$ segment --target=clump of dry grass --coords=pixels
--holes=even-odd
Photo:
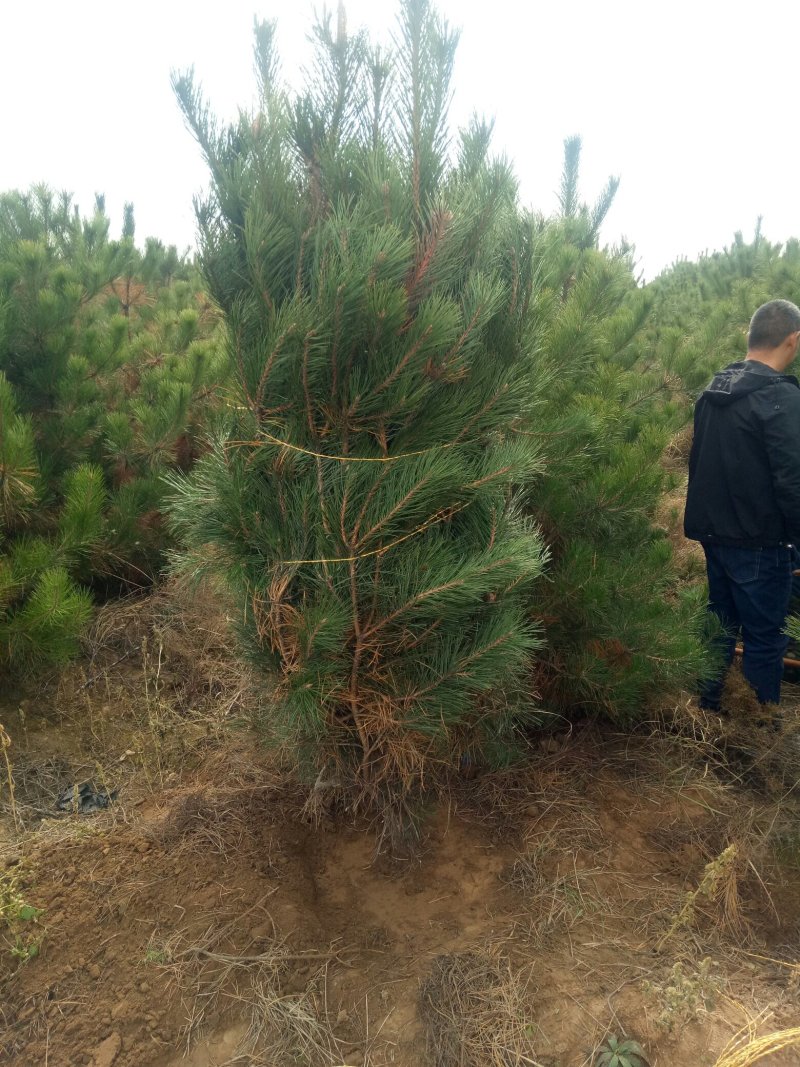
[[[300,806],[294,797],[281,791],[280,786],[265,772],[266,782],[240,785],[230,782],[216,788],[206,786],[181,793],[171,799],[167,813],[151,831],[151,837],[174,854],[184,848],[194,853],[210,853],[225,857],[241,854],[248,839],[252,839],[254,829],[263,826],[267,807],[275,807],[276,803],[286,802],[297,811]],[[274,844],[265,852],[263,839],[259,836],[258,840],[263,862],[277,873],[279,850]]]
[[[763,706],[758,703],[755,693],[744,678],[737,659],[727,674],[722,699],[723,716],[699,709],[695,700],[687,697],[675,705],[663,708],[656,723],[656,731],[684,750],[686,764],[714,771],[715,784],[721,789],[726,785],[740,791],[742,787],[768,797],[785,796],[791,800],[800,779],[800,704],[795,687],[786,686],[786,699],[778,706]]]
[[[763,717],[763,712],[755,692],[744,676],[742,672],[740,659],[736,658],[726,674],[721,702],[723,710],[741,723],[760,721]]]
[[[785,697],[780,706],[760,705],[753,690],[742,674],[738,657],[727,674],[722,697],[722,707],[725,714],[722,718],[689,706],[675,719],[674,726],[684,730],[693,718],[695,729],[702,722],[707,741],[714,750],[712,759],[721,777],[726,777],[737,785],[770,797],[793,795],[800,777],[800,709],[794,687],[786,686]]]
[[[101,760],[114,751],[116,760],[129,759],[143,774],[149,789],[162,787],[200,756],[231,740],[231,727],[254,722],[270,699],[263,679],[257,679],[235,650],[233,610],[222,592],[208,587],[190,590],[177,581],[169,581],[145,595],[107,604],[100,609],[84,643],[85,656],[62,672],[49,702],[57,707],[61,719],[75,726],[75,736],[81,736],[82,751],[98,753]]]
[[[694,429],[693,424],[690,420],[672,436],[664,451],[663,458],[664,465],[670,469],[677,468],[683,470],[687,467],[693,439]]]
[[[249,1058],[245,1061],[256,1067],[270,1067],[277,1062],[289,1062],[315,1064],[332,1063],[339,1059],[335,1039],[323,1017],[317,996],[308,990],[299,994],[281,994],[272,981],[260,979],[252,982],[249,991],[249,1027],[238,1053]]]
[[[757,1038],[751,1034],[736,1035],[723,1052],[713,1067],[747,1067],[766,1057],[783,1050],[800,1046],[800,1026],[775,1032]]]
[[[501,881],[526,897],[530,897],[542,891],[547,883],[543,870],[543,861],[546,845],[542,844],[533,849],[527,849],[519,853],[517,857],[509,867],[501,873]]]
[[[431,974],[421,986],[420,1009],[425,1026],[428,1049],[433,1067],[505,1067],[509,1064],[537,1064],[533,1038],[535,1027],[532,1018],[532,993],[530,976],[514,970],[509,960],[495,953],[468,952],[463,954],[440,956],[435,960]]]
[[[180,933],[150,947],[146,960],[165,969],[179,989],[188,1015],[184,1031],[187,1050],[216,1017],[234,1005],[246,1027],[233,1062],[241,1058],[253,1067],[269,1067],[276,1063],[332,1064],[340,1058],[320,990],[327,964],[340,958],[336,948],[325,951],[293,951],[279,931],[264,905],[269,894],[223,925],[213,923],[203,935],[190,942]],[[268,916],[274,936],[257,950],[247,931],[253,913]],[[310,965],[317,970],[302,992],[284,992],[283,987],[293,965]]]
[[[169,812],[153,835],[160,843],[174,852],[184,846],[201,853],[208,852],[226,857],[232,852],[238,852],[247,828],[247,811],[241,796],[216,797],[207,791],[193,791],[186,794],[170,807]]]
[[[10,761],[9,753],[12,743],[2,723],[0,723],[0,752],[2,752],[3,760],[5,766],[7,790],[7,802],[13,818],[14,826],[18,828],[20,824],[16,805],[15,790],[15,783],[11,760]],[[2,785],[0,782],[0,796],[2,796]]]
[[[577,735],[569,734],[557,740],[551,736],[543,740],[553,744],[529,750],[520,762],[505,768],[487,771],[473,781],[459,783],[454,790],[459,812],[488,826],[508,839],[523,839],[526,848],[539,824],[551,826],[557,821],[564,827],[573,824],[583,826],[586,814],[585,788],[596,767],[599,736],[593,729],[584,729]]]
[[[75,694],[89,688],[103,690],[112,671],[115,683],[124,677],[124,670],[113,670],[125,662],[139,668],[143,677],[134,672],[131,682],[138,687],[146,685],[149,697],[163,697],[178,711],[191,714],[212,713],[217,718],[250,713],[258,706],[262,686],[257,685],[249,669],[234,652],[234,608],[222,590],[205,586],[189,589],[178,580],[169,580],[145,595],[108,603],[101,608],[84,640],[88,662],[82,670],[83,678],[71,677],[67,671],[61,685]]]

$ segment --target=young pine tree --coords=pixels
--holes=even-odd
[[[635,284],[630,248],[598,249],[598,229],[617,189],[612,179],[592,208],[580,203],[578,189],[580,142],[571,138],[566,144],[560,218],[531,221],[534,269],[541,281],[534,295],[532,318],[536,324],[540,389],[532,412],[516,424],[542,447],[545,469],[531,490],[529,509],[541,527],[551,553],[548,580],[537,585],[536,608],[543,622],[547,642],[536,663],[533,679],[546,707],[567,717],[597,711],[619,722],[635,722],[649,713],[650,705],[684,685],[691,687],[707,665],[701,635],[701,608],[694,590],[682,591],[672,560],[671,544],[653,520],[670,475],[660,460],[671,435],[685,420],[681,381],[655,357],[647,341],[652,298]]]
[[[91,608],[90,596],[71,579],[66,565],[66,556],[83,548],[87,539],[69,541],[69,534],[76,532],[79,509],[83,517],[96,518],[96,498],[91,491],[99,488],[96,472],[91,468],[80,468],[68,492],[67,509],[72,511],[72,523],[65,521],[55,538],[38,537],[32,532],[33,520],[41,501],[42,488],[32,419],[20,414],[10,383],[0,370],[0,672],[5,663],[29,664],[43,661],[62,662],[76,651],[78,633],[87,621]]]
[[[539,638],[527,615],[531,586],[542,570],[544,549],[515,492],[538,468],[538,451],[530,439],[507,431],[530,400],[530,366],[524,343],[526,294],[513,284],[510,262],[516,236],[515,185],[506,166],[486,162],[487,131],[477,123],[463,136],[458,165],[449,163],[446,117],[456,36],[423,0],[404,0],[395,54],[382,53],[325,15],[315,28],[316,66],[305,90],[293,98],[279,87],[272,24],[256,25],[256,64],[261,86],[261,108],[228,127],[218,126],[189,73],[174,80],[179,103],[209,165],[213,192],[198,209],[205,276],[225,316],[238,393],[227,432],[189,478],[175,482],[174,524],[191,550],[194,567],[224,575],[240,598],[243,636],[256,660],[278,677],[274,727],[314,772],[333,771],[372,800],[412,795],[469,748],[498,752],[512,743],[517,717],[507,698]]]
[[[143,255],[134,246],[133,210],[127,206],[122,240],[109,240],[109,222],[99,198],[92,218],[82,219],[67,196],[55,197],[45,188],[0,195],[0,671],[37,662],[61,661],[74,651],[90,605],[87,586],[114,592],[124,586],[149,584],[157,573],[167,540],[161,517],[165,468],[187,469],[198,453],[206,419],[224,370],[212,340],[216,321],[186,265],[157,242],[149,241]]]

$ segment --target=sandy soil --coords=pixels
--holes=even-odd
[[[216,717],[158,662],[158,686],[147,681],[148,657],[113,665],[113,649],[97,685],[85,663],[64,680],[5,701],[0,716],[10,736],[17,804],[12,812],[6,782],[0,800],[0,1057],[10,1067],[282,1067],[287,1065],[371,1067],[589,1066],[610,1034],[640,1041],[651,1067],[711,1067],[739,1031],[764,1034],[800,1025],[800,835],[795,795],[800,772],[797,707],[780,736],[734,722],[722,731],[696,716],[688,702],[654,732],[624,738],[587,726],[566,737],[541,741],[523,768],[457,781],[450,796],[425,810],[419,846],[401,860],[377,853],[377,832],[332,800],[314,823],[303,806],[308,795],[275,765],[232,700],[215,695]],[[110,809],[88,814],[53,810],[62,789],[85,780],[119,794]],[[765,1060],[775,1067],[800,1063],[800,1051],[788,1049]]]

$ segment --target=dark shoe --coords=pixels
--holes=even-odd
[[[782,713],[778,710],[776,710],[774,705],[761,704],[760,709],[763,713],[763,717],[759,717],[756,721],[756,727],[760,729],[771,730],[776,733],[782,732],[784,725],[784,719]]]
[[[713,702],[703,699],[702,698],[699,702],[700,709],[710,712],[722,718],[728,718],[729,716],[728,712],[722,709],[719,703]]]

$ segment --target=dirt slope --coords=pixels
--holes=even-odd
[[[718,899],[699,899],[695,914],[664,939],[737,822],[729,793],[682,768],[681,787],[654,778],[654,755],[643,742],[627,747],[591,736],[575,740],[519,775],[465,783],[450,806],[429,812],[419,858],[399,865],[374,856],[375,835],[349,824],[345,812],[315,828],[304,819],[299,795],[263,766],[249,738],[210,754],[172,787],[159,788],[109,812],[44,819],[6,848],[6,874],[22,871],[18,891],[44,914],[24,931],[41,937],[40,953],[23,964],[4,953],[4,1063],[23,1065],[118,1067],[208,1067],[225,1064],[434,1064],[458,1033],[473,1043],[471,1062],[582,1065],[609,1032],[635,1036],[647,1049],[653,1066],[710,1064],[734,1032],[766,1010],[766,1030],[797,1025],[798,888],[789,877],[762,887],[747,869],[735,874],[736,913],[727,917]],[[504,807],[492,811],[490,793],[503,790]],[[788,1051],[773,1064],[800,1062]],[[468,1027],[480,1009],[481,1027]]]
[[[791,705],[783,734],[751,726],[744,705],[725,728],[702,719],[686,700],[656,732],[621,739],[588,727],[566,738],[544,740],[522,769],[458,781],[450,798],[424,812],[420,846],[402,861],[375,854],[379,838],[340,804],[318,805],[312,822],[301,790],[261,747],[244,697],[248,685],[226,664],[223,642],[200,655],[173,617],[145,626],[117,613],[113,641],[62,677],[0,706],[17,793],[11,806],[5,764],[0,763],[0,1059],[11,1067],[290,1067],[420,1067],[589,1066],[611,1034],[640,1041],[652,1067],[712,1067],[736,1033],[766,1034],[800,1025],[800,760],[798,708]],[[63,789],[86,782],[117,797],[108,809],[86,813],[54,810]],[[774,1067],[800,1063],[797,1046],[764,1060]]]

